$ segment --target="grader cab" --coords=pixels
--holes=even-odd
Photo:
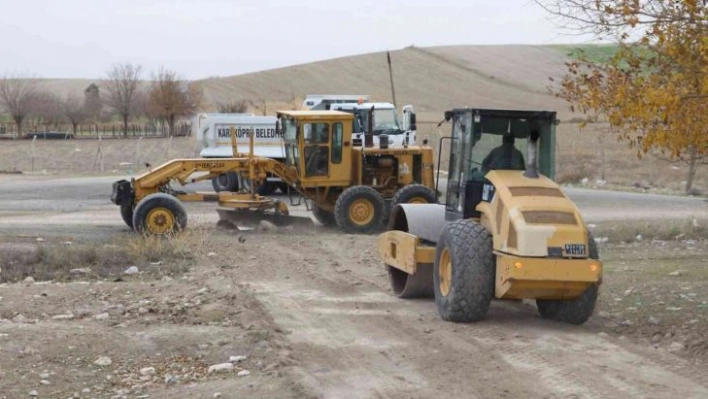
[[[253,189],[269,175],[277,176],[313,204],[312,212],[316,219],[326,225],[336,225],[345,232],[366,234],[379,231],[388,217],[390,207],[402,203],[435,203],[438,197],[433,189],[433,151],[428,145],[389,147],[385,139],[375,148],[371,136],[365,136],[364,142],[356,143],[352,140],[353,114],[336,111],[280,111],[278,115],[278,129],[283,133],[286,158],[284,163],[273,159],[253,156],[253,136],[248,153],[239,151],[232,131],[233,158],[206,159],[175,159],[131,179],[114,182],[111,201],[120,207],[123,220],[138,233],[166,234],[185,229],[187,222],[186,212],[181,202],[196,201],[217,202],[219,217],[238,226],[266,219],[281,225],[291,223],[296,219],[290,213],[286,204],[278,199],[258,195]],[[174,190],[169,183],[176,181],[182,185],[210,179],[225,173],[236,173],[255,183],[239,192],[187,192]],[[198,172],[208,172],[196,178],[191,177]]]
[[[393,209],[387,231],[379,237],[379,253],[387,268],[393,293],[401,298],[434,297],[439,313],[444,320],[459,322],[477,321],[486,317],[492,299],[534,299],[542,317],[577,324],[583,324],[593,312],[602,278],[602,263],[599,259],[597,247],[577,208],[554,181],[555,112],[475,109],[456,109],[445,113],[445,121],[452,121],[451,151],[445,204],[398,205]]]

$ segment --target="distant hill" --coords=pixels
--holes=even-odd
[[[463,45],[465,46],[409,47],[391,52],[398,106],[412,103],[422,118],[438,119],[445,109],[468,106],[537,109],[552,109],[558,111],[562,119],[569,117],[568,106],[548,92],[549,77],[559,80],[565,73],[564,63],[578,54],[578,49],[572,46],[495,45],[491,46]],[[300,106],[305,94],[368,94],[377,100],[391,101],[391,92],[385,51],[334,59],[232,76],[196,80],[203,86],[208,106],[227,99],[246,100],[261,105],[265,102],[268,113],[280,108],[295,108]],[[46,88],[58,94],[64,95],[70,92],[81,93],[91,83],[101,84],[101,80],[81,79],[43,79]],[[613,46],[581,46],[586,51],[600,62],[613,54]]]

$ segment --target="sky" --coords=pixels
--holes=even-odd
[[[194,79],[233,75],[358,54],[399,49],[412,45],[421,47],[443,45],[542,44],[589,43],[590,39],[566,35],[533,0],[310,0],[306,1],[290,0],[61,0],[0,0],[0,73],[27,74],[44,78],[101,78],[114,63],[129,62],[142,65],[146,75],[163,66],[177,72],[182,79]]]

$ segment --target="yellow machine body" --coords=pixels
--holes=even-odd
[[[596,245],[578,209],[555,182],[535,169],[539,163],[548,171],[553,172],[554,131],[555,113],[545,112],[462,109],[449,112],[450,119],[454,119],[450,167],[449,181],[446,204],[403,204],[393,208],[387,231],[379,236],[378,253],[389,273],[393,293],[402,298],[435,296],[441,315],[447,320],[479,320],[487,310],[483,300],[475,307],[458,296],[468,294],[480,299],[487,294],[487,282],[495,288],[488,295],[497,299],[538,299],[543,316],[583,323],[590,313],[574,317],[570,301],[585,301],[583,311],[593,312],[597,291],[603,277],[603,264],[599,259]],[[489,153],[474,154],[491,140],[485,135],[512,135],[516,128],[517,136],[523,139],[534,136],[528,151],[529,159],[525,170],[502,168],[480,172],[476,165],[483,167],[482,158]],[[477,294],[461,293],[477,282],[461,281],[456,296],[450,296],[450,278],[468,279],[471,275],[480,280]],[[546,140],[541,146],[548,156],[540,161],[536,158],[539,136]],[[456,269],[474,268],[471,274],[451,272]],[[453,252],[457,253],[457,264],[450,260]],[[469,313],[458,313],[464,307],[469,307]],[[456,307],[449,306],[450,301],[458,301]]]
[[[531,179],[523,177],[519,171],[492,171],[485,177],[495,185],[496,192],[493,201],[480,203],[477,207],[482,216],[477,219],[492,235],[496,266],[495,297],[499,299],[565,299],[577,297],[592,284],[599,283],[602,278],[603,264],[600,260],[587,258],[587,251],[590,245],[583,220],[575,205],[562,192],[556,183],[547,178]],[[381,234],[379,238],[379,255],[384,263],[413,276],[419,268],[431,267],[435,257],[435,237],[422,238],[408,232],[394,228]],[[579,244],[586,248],[583,256],[564,252],[567,244],[572,248]],[[404,224],[408,228],[413,222],[409,214]],[[549,257],[549,249],[557,253],[559,257]],[[438,218],[438,224],[445,221]],[[410,205],[406,211],[410,212]]]
[[[339,111],[281,111],[277,113],[284,132],[285,163],[273,159],[253,156],[253,136],[248,151],[237,147],[233,128],[231,134],[234,157],[214,159],[174,159],[136,176],[129,181],[114,182],[113,202],[123,207],[135,207],[144,198],[157,193],[167,193],[182,201],[217,202],[221,208],[240,210],[273,210],[280,215],[289,215],[286,204],[273,198],[257,195],[253,188],[270,175],[277,177],[324,212],[333,213],[339,196],[348,188],[355,186],[366,186],[374,190],[384,199],[390,199],[401,188],[416,183],[433,191],[433,149],[426,145],[408,145],[394,148],[366,146],[364,142],[356,147],[352,141],[352,114]],[[189,193],[172,190],[168,183],[175,181],[182,185],[210,179],[229,172],[234,172],[254,183],[249,189],[238,192],[197,192]],[[382,219],[387,212],[366,203],[350,213],[355,216],[358,211],[365,223],[371,223],[369,214],[378,209],[377,217]],[[192,179],[197,172],[208,173]]]

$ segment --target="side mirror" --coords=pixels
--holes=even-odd
[[[416,115],[415,113],[411,113],[409,116],[409,130],[414,131],[416,131],[417,130]]]
[[[444,115],[445,121],[450,121],[452,118],[454,114],[454,112],[452,111],[445,111]]]

